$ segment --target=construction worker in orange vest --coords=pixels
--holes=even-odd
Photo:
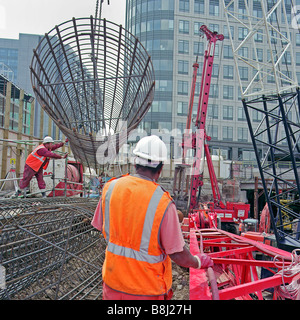
[[[200,254],[193,256],[185,245],[175,205],[169,193],[156,182],[162,172],[163,164],[167,159],[167,147],[159,137],[153,135],[142,138],[137,144],[134,150],[136,174],[123,176],[119,178],[114,178],[105,184],[102,195],[97,207],[91,224],[103,233],[107,243],[106,254],[102,270],[103,284],[103,300],[163,300],[172,298],[172,269],[171,260],[183,267],[206,268],[213,266],[213,262],[208,255]]]
[[[63,156],[50,151],[56,150],[64,145],[64,143],[53,144],[54,142],[51,136],[47,136],[43,139],[43,143],[35,148],[29,155],[26,160],[23,174],[23,178],[21,179],[19,184],[19,188],[14,196],[14,197],[18,197],[22,192],[26,194],[26,188],[29,184],[34,175],[36,176],[37,182],[42,194],[42,197],[46,197],[45,189],[46,185],[43,179],[43,170],[47,168],[49,163],[49,158],[56,159],[61,159],[67,157],[68,153]],[[69,141],[67,138],[65,142]]]

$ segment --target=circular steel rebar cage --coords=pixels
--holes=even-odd
[[[138,39],[120,25],[104,20],[92,17],[86,18],[74,18],[59,25],[54,28],[44,36],[35,50],[30,68],[32,86],[38,100],[43,108],[69,140],[75,157],[87,166],[96,168],[106,162],[107,149],[113,148],[113,154],[117,153],[120,147],[125,143],[130,132],[136,128],[147,112],[153,100],[155,83],[153,66],[149,55]],[[108,162],[113,157],[107,157]]]
[[[102,293],[102,277],[101,270],[105,255],[105,240],[97,230],[90,224],[98,201],[80,198],[56,198],[49,199],[2,200],[0,211],[0,299],[19,300],[64,300],[101,299]]]

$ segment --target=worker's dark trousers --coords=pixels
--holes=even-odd
[[[43,179],[43,169],[42,165],[41,167],[37,172],[32,169],[31,167],[26,164],[25,165],[24,170],[23,177],[20,181],[19,185],[20,189],[24,189],[28,186],[30,182],[34,175],[36,178],[38,183],[39,189],[45,189],[46,185]]]

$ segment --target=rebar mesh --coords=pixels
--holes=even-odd
[[[136,128],[148,110],[152,102],[154,94],[154,75],[153,66],[149,55],[138,39],[122,27],[106,20],[91,18],[74,18],[57,26],[45,35],[35,50],[30,69],[32,85],[38,100],[44,109],[60,129],[69,139],[75,157],[85,165],[97,168],[99,164],[96,154],[99,147],[104,144],[108,145],[113,143],[112,147],[118,152],[119,148],[127,141],[127,137],[132,130]],[[109,133],[115,138],[108,140]]]
[[[40,300],[44,299],[55,300],[62,300],[101,299],[102,291],[102,280],[101,271],[105,253],[105,246],[104,239],[98,231],[91,226],[91,220],[98,201],[88,199],[76,198],[55,198],[49,199],[3,200],[0,210],[0,265],[5,268],[6,274],[5,288],[0,288],[0,299],[16,299],[20,300],[29,299]]]

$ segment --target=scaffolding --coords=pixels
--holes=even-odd
[[[274,1],[261,0],[256,2],[255,9],[262,14],[254,16],[251,10],[251,4],[247,1],[229,1],[222,0],[227,23],[232,50],[241,93],[242,101],[251,139],[253,146],[264,191],[271,216],[272,226],[279,248],[290,250],[300,245],[300,201],[299,197],[300,189],[300,127],[299,123],[300,109],[300,93],[298,84],[288,21],[286,2],[282,0]],[[263,62],[258,55],[258,41],[264,40],[269,51],[269,58]],[[232,24],[239,26],[245,33],[245,38],[236,40],[230,30]],[[251,76],[245,81],[239,71],[242,66],[249,67]],[[248,56],[243,48],[253,47],[254,57]],[[287,161],[291,164],[283,170],[278,170],[279,164]],[[286,205],[286,196],[291,193],[294,195],[293,200]],[[293,232],[287,232],[286,226],[294,224]],[[280,192],[280,183],[288,186],[284,192]],[[285,212],[289,217],[287,224],[283,218]],[[290,59],[290,69],[287,59],[288,55]],[[272,180],[271,187],[266,181]],[[261,155],[259,149],[266,151]],[[238,6],[240,10],[236,10]]]

